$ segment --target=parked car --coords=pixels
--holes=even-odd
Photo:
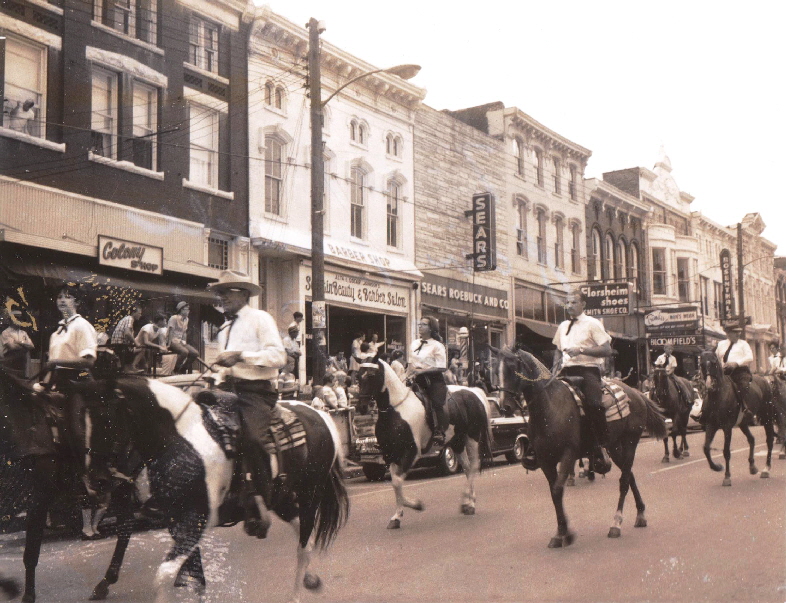
[[[494,440],[490,451],[484,451],[485,460],[490,460],[502,454],[510,462],[520,462],[524,455],[528,446],[527,429],[527,419],[517,411],[512,413],[509,409],[501,410],[497,398],[490,396],[489,401],[492,433]],[[364,474],[369,481],[382,481],[388,470],[374,435],[366,435],[358,438],[355,443],[355,450],[359,453],[361,466]],[[440,474],[449,475],[458,472],[460,468],[458,456],[450,446],[439,446],[435,445],[417,461],[415,468],[428,467],[436,467]]]

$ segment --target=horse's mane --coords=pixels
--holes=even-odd
[[[397,406],[405,399],[410,392],[409,388],[402,382],[390,366],[385,361],[380,359],[378,362],[382,366],[384,373],[384,378],[385,386],[388,390],[389,398],[391,406]]]

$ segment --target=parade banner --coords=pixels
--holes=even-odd
[[[631,285],[625,281],[618,283],[589,283],[579,288],[587,297],[587,302],[584,313],[589,316],[621,316],[630,314],[631,300]]]

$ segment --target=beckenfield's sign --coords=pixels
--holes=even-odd
[[[163,275],[163,248],[148,245],[100,235],[98,239],[98,254],[99,264],[122,268],[152,274]]]
[[[612,316],[629,315],[631,303],[630,296],[631,291],[629,283],[589,283],[580,287],[580,289],[588,298],[584,313],[589,316]]]
[[[437,307],[507,318],[509,307],[508,295],[507,291],[490,288],[460,281],[432,275],[427,275],[421,283],[421,293],[423,303]]]
[[[403,286],[392,285],[359,276],[330,271],[326,271],[324,284],[325,300],[354,305],[362,309],[372,309],[404,313],[408,312],[410,289]],[[311,296],[312,286],[311,267],[301,266],[301,274],[307,294]]]

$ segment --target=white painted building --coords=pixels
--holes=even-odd
[[[325,170],[325,260],[328,354],[344,351],[348,357],[354,333],[361,331],[368,337],[375,333],[392,347],[406,345],[414,328],[412,322],[417,292],[412,285],[422,276],[414,264],[413,146],[414,112],[426,92],[394,75],[380,73],[364,78],[342,91],[325,106],[323,131]],[[296,310],[304,313],[309,331],[311,277],[310,118],[306,84],[308,31],[263,7],[257,9],[249,46],[249,74],[250,236],[259,256],[259,281],[265,290],[260,302],[275,318],[284,331]],[[321,47],[322,99],[356,76],[378,69],[322,40]],[[300,379],[304,379],[307,361],[300,363]]]

